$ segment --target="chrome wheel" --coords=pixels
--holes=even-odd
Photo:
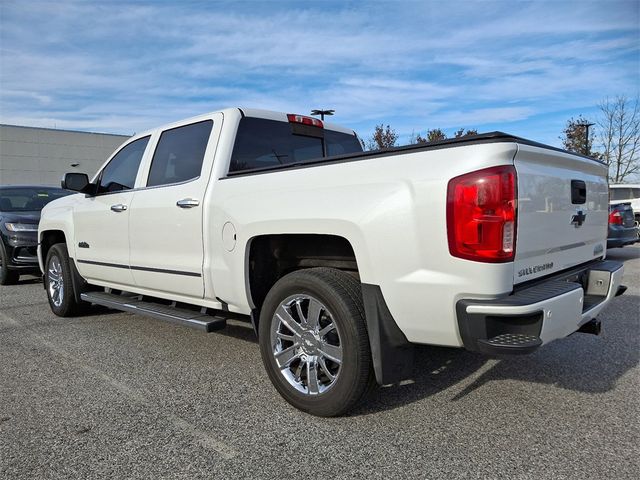
[[[59,258],[56,256],[52,256],[49,261],[47,277],[48,279],[48,291],[51,301],[55,307],[60,307],[64,298],[64,284],[62,268]]]
[[[303,394],[314,395],[323,393],[334,385],[340,373],[343,355],[340,333],[329,310],[319,301],[311,296],[299,294],[291,296],[282,301],[276,310],[271,323],[271,342],[273,356],[281,373],[290,385]]]

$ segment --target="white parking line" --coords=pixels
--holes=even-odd
[[[18,322],[4,313],[0,311],[0,319],[10,325],[21,328],[32,341],[45,347],[74,364],[74,366],[89,373],[95,378],[99,378],[104,382],[133,401],[148,407],[158,407],[153,402],[146,399],[142,393],[115,379],[96,368],[85,364],[83,360],[77,358],[59,346],[47,340],[42,336],[25,328]],[[235,449],[194,426],[187,421],[171,413],[163,413],[163,417],[167,419],[175,428],[195,438],[198,443],[205,448],[216,452],[226,460],[230,460],[239,454]]]

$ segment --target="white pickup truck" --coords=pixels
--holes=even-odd
[[[599,333],[598,314],[615,296],[624,292],[622,263],[605,260],[608,216],[607,167],[600,162],[499,132],[386,150],[363,152],[355,132],[308,116],[233,108],[196,117],[135,135],[117,150],[90,182],[85,174],[66,174],[62,187],[81,192],[46,205],[40,222],[38,255],[51,308],[59,316],[78,315],[89,303],[135,312],[211,331],[224,327],[228,319],[252,321],[266,370],[278,392],[292,405],[318,416],[340,415],[354,406],[372,385],[398,383],[412,375],[412,344],[445,345],[491,354],[524,354],[575,332]]]

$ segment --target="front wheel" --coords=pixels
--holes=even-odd
[[[63,243],[59,243],[52,246],[48,251],[45,264],[45,271],[44,280],[49,302],[51,309],[56,316],[67,317],[79,314],[86,304],[83,302],[77,302],[75,298],[70,262],[66,245]]]
[[[343,414],[358,403],[374,382],[370,348],[365,322],[360,285],[355,278],[341,271],[327,268],[314,268],[290,273],[279,280],[269,292],[264,302],[260,319],[259,334],[262,359],[270,379],[280,394],[291,404],[299,409],[318,416],[334,416]]]

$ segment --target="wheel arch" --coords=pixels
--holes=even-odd
[[[252,311],[252,320],[257,334],[257,326],[260,309],[269,290],[282,276],[297,270],[316,267],[329,267],[345,271],[359,278],[359,269],[355,251],[350,241],[343,236],[331,234],[290,233],[282,234],[266,234],[254,236],[247,241],[245,252],[245,286],[248,303]]]
[[[48,253],[51,247],[57,243],[63,243],[67,244],[67,249],[69,249],[66,235],[64,231],[59,229],[53,229],[40,232],[40,236],[39,247],[41,264],[40,266],[43,273],[45,270],[45,264]]]
[[[86,281],[80,274],[77,268],[75,260],[72,255],[73,250],[73,246],[68,243],[67,236],[63,230],[55,229],[47,230],[40,233],[40,241],[38,251],[41,270],[46,275],[46,261],[48,253],[52,246],[59,243],[63,243],[66,245],[69,262],[71,269],[71,277],[73,285],[74,299],[79,302],[81,301],[80,294],[88,289],[88,285]]]

